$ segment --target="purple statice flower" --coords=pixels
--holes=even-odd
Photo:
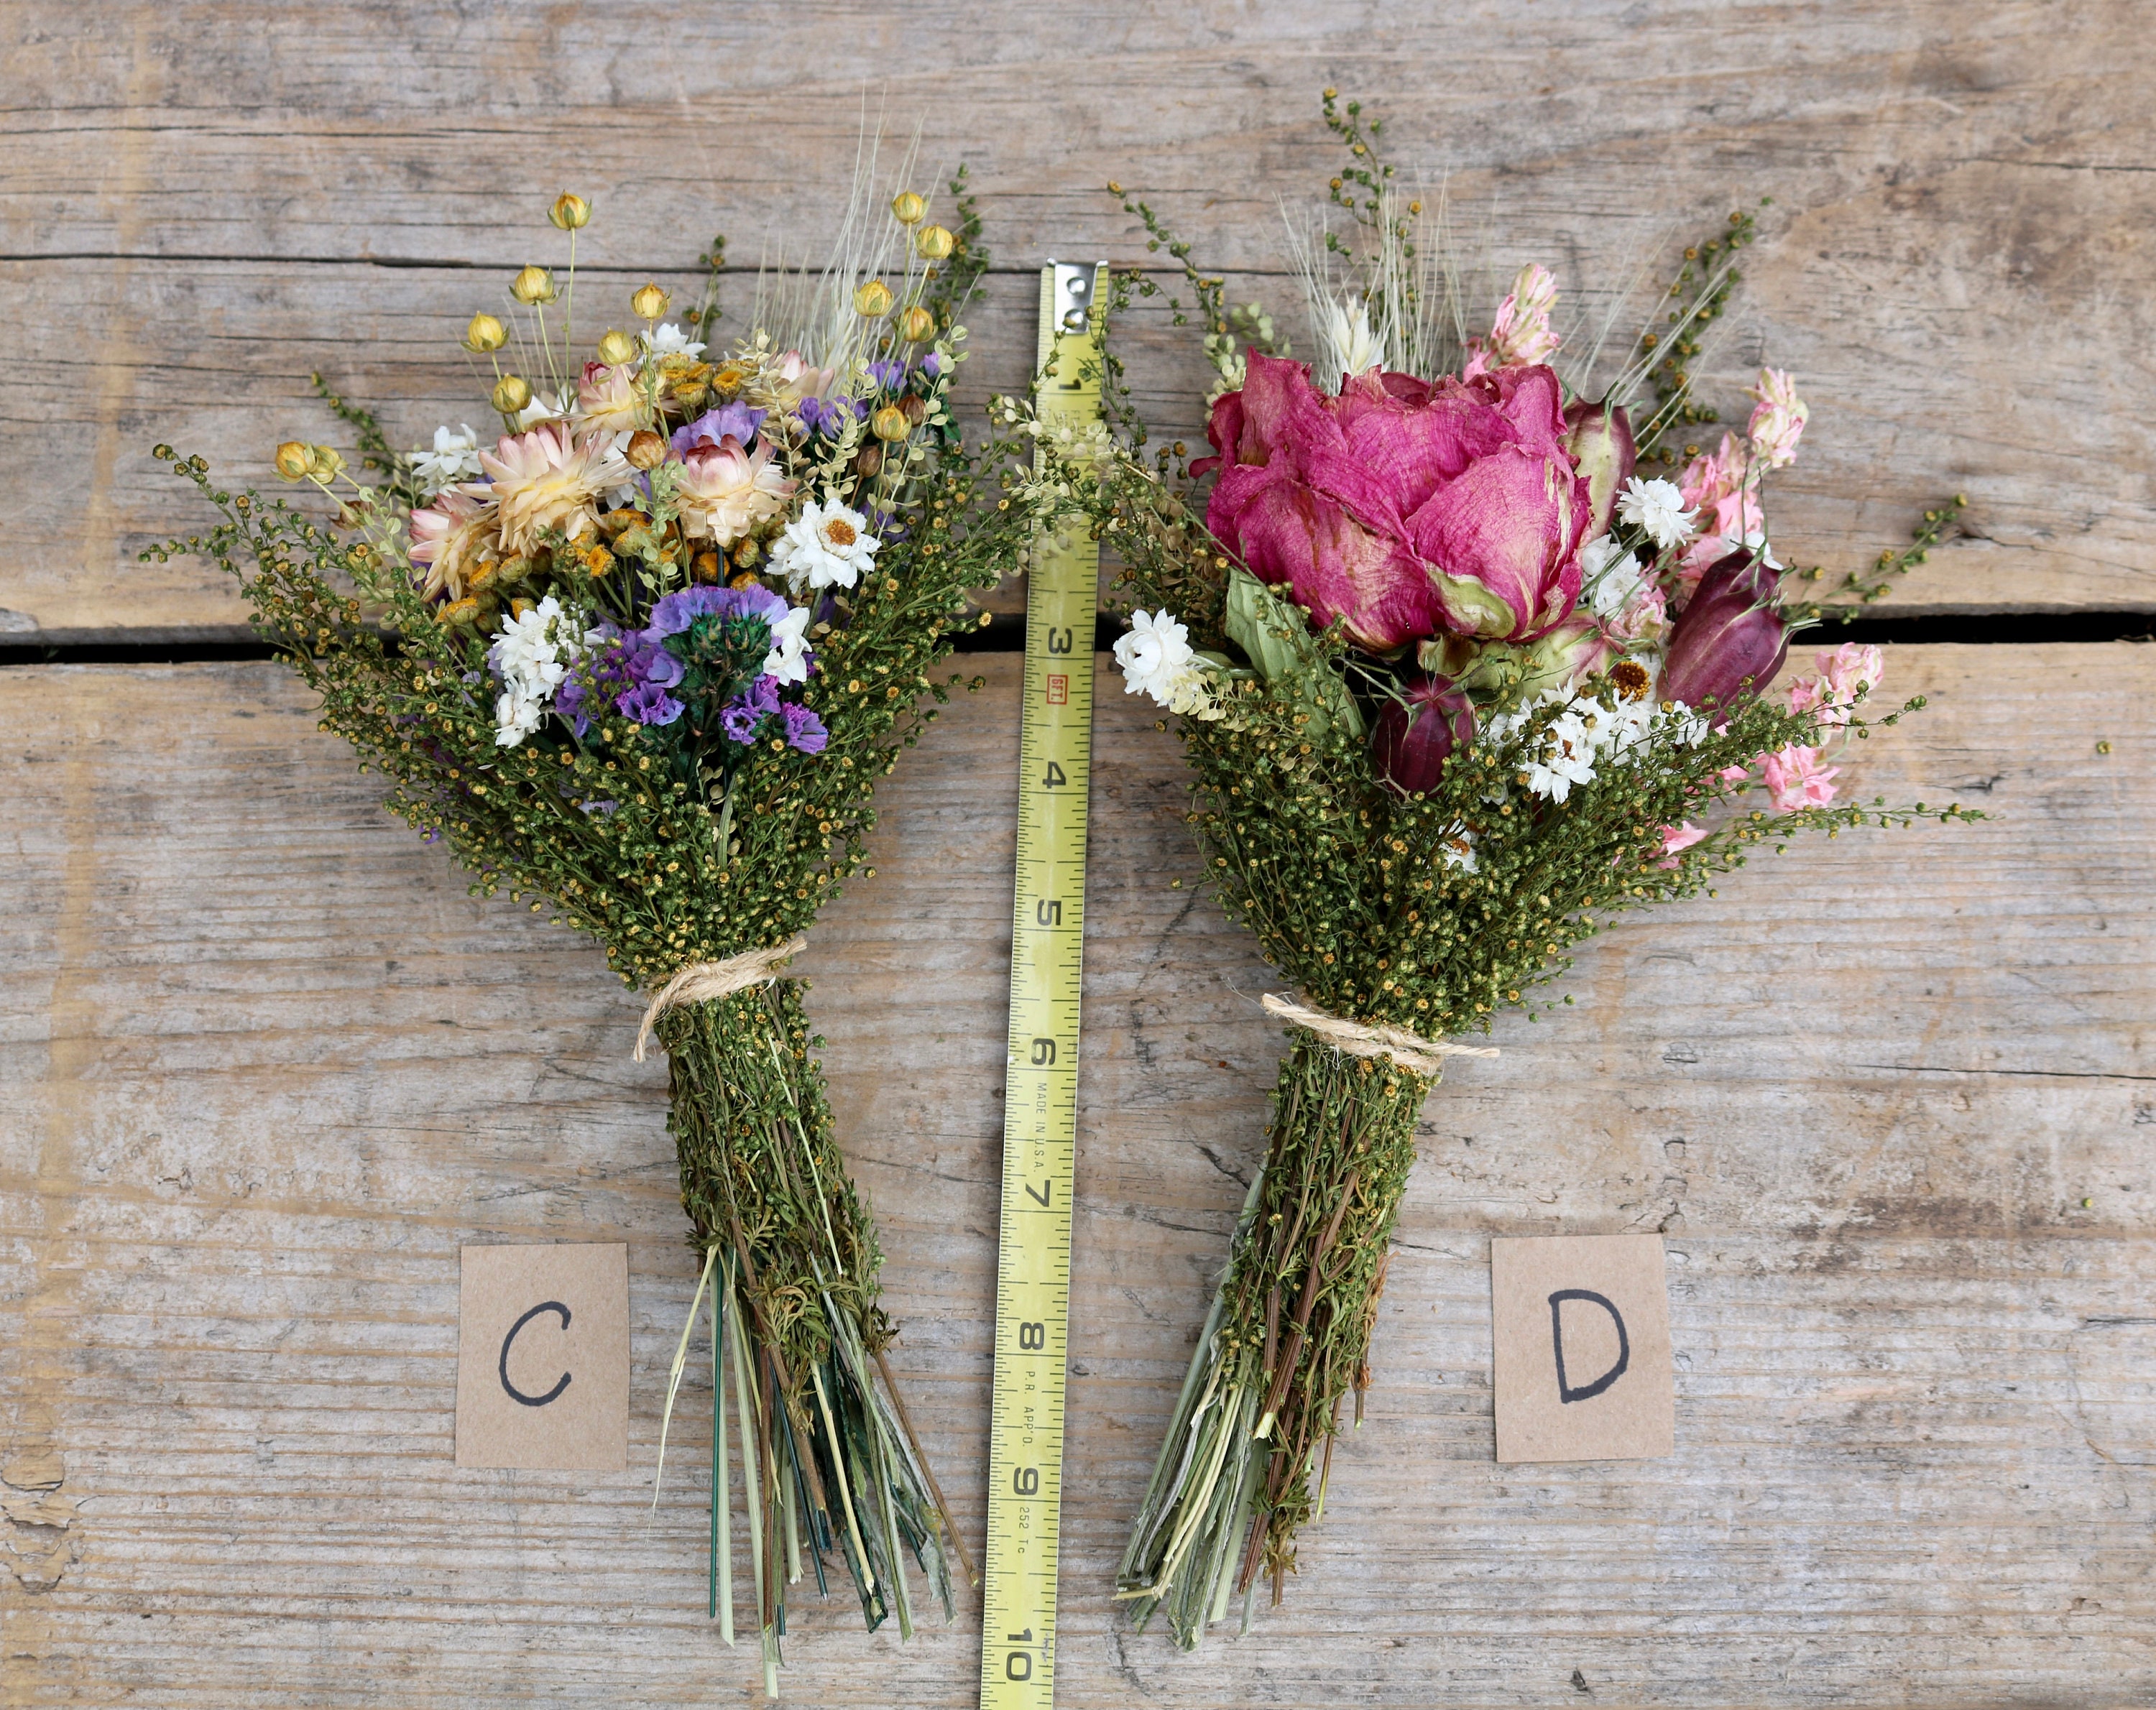
[[[780,710],[786,729],[786,740],[796,750],[812,755],[820,753],[828,743],[828,731],[819,717],[809,709],[799,704],[788,703]]]
[[[586,685],[572,674],[565,679],[557,690],[553,700],[553,709],[570,723],[576,735],[580,739],[588,734],[592,721],[586,707],[588,694]]]
[[[773,626],[784,619],[789,609],[784,600],[755,584],[739,589],[700,584],[663,596],[654,607],[649,624],[640,637],[655,644],[665,637],[686,631],[699,617],[759,618]]]
[[[767,718],[781,710],[777,679],[767,674],[757,677],[745,692],[731,701],[721,709],[721,724],[726,736],[737,744],[747,745],[755,740],[759,728]]]
[[[717,447],[729,436],[746,448],[756,434],[767,412],[736,402],[720,407],[675,430],[671,438],[671,447],[675,454],[684,456],[699,446]]]
[[[891,360],[880,360],[867,364],[867,373],[879,390],[888,392],[896,391],[903,386],[906,372],[905,365],[901,361]]]
[[[639,724],[648,725],[668,725],[680,717],[685,709],[684,703],[668,694],[663,688],[648,682],[616,695],[615,704],[621,713]]]
[[[625,681],[650,684],[670,689],[680,682],[684,674],[684,664],[648,632],[637,632],[624,637],[614,657]]]
[[[939,353],[931,351],[924,356],[921,364],[921,371],[932,381],[942,374],[943,364]]]

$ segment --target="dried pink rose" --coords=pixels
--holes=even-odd
[[[1245,387],[1217,400],[1207,430],[1218,455],[1193,465],[1194,473],[1219,469],[1206,519],[1212,532],[1266,583],[1286,583],[1319,627],[1340,620],[1360,645],[1383,653],[1440,631],[1485,638],[1528,641],[1555,627],[1570,610],[1580,586],[1579,553],[1590,496],[1568,451],[1558,382],[1546,366],[1507,367],[1469,381],[1447,377],[1434,382],[1376,370],[1348,380],[1337,397],[1319,392],[1303,366],[1251,351]]]

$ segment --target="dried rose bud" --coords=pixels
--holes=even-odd
[[[1787,653],[1788,627],[1776,602],[1779,576],[1748,548],[1722,556],[1706,571],[1672,630],[1662,673],[1660,698],[1697,708],[1711,704],[1726,708],[1763,687],[1780,668]]]
[[[891,205],[893,215],[900,223],[909,227],[916,224],[925,216],[926,206],[924,199],[916,192],[906,191],[894,197]]]
[[[894,302],[893,293],[882,280],[872,279],[860,284],[855,294],[854,305],[857,314],[866,319],[879,319],[890,312]]]
[[[491,402],[495,410],[503,415],[513,415],[523,410],[531,401],[531,391],[529,384],[520,376],[511,375],[502,378],[492,390]]]
[[[919,305],[907,308],[901,318],[899,328],[901,337],[908,342],[924,343],[933,338],[936,331],[935,316],[929,310]]]
[[[921,228],[916,234],[915,242],[917,253],[924,259],[939,262],[947,259],[952,253],[956,243],[952,233],[942,225],[931,225]]]
[[[634,361],[638,352],[637,342],[629,335],[619,330],[609,330],[600,340],[597,348],[599,360],[610,367],[624,366]]]
[[[590,205],[582,197],[566,192],[557,197],[548,211],[548,218],[558,228],[567,231],[581,229],[588,223],[591,213]]]
[[[500,320],[490,314],[480,312],[474,315],[468,325],[465,340],[465,347],[475,354],[490,354],[500,349],[506,341],[506,330]]]
[[[926,402],[918,396],[910,394],[897,401],[897,407],[903,412],[910,426],[919,427],[924,420],[928,409]]]
[[[1573,403],[1564,413],[1568,432],[1567,445],[1579,474],[1589,484],[1589,520],[1585,537],[1594,539],[1609,531],[1618,497],[1637,464],[1636,447],[1626,411],[1606,402],[1593,405],[1583,400]]]
[[[856,456],[855,465],[856,471],[865,478],[873,478],[880,472],[884,459],[884,451],[880,444],[870,443],[863,446]]]
[[[634,314],[648,321],[655,321],[665,315],[670,302],[670,295],[654,283],[649,283],[634,292],[630,300]]]
[[[880,441],[894,442],[905,439],[911,433],[912,425],[903,408],[895,404],[887,404],[877,409],[870,418],[870,430]]]
[[[1471,741],[1476,726],[1472,704],[1466,694],[1446,677],[1424,675],[1404,683],[1399,699],[1386,701],[1372,731],[1373,759],[1381,774],[1404,792],[1427,791],[1436,787],[1451,752]]]
[[[275,465],[279,474],[287,481],[298,481],[308,474],[311,462],[310,448],[302,442],[285,442],[277,446],[275,456]]]
[[[559,294],[549,272],[536,265],[527,265],[515,276],[511,287],[511,294],[521,303],[527,306],[553,302]]]
[[[665,460],[668,449],[668,441],[653,430],[643,429],[634,433],[629,442],[624,453],[628,462],[637,469],[648,471]]]

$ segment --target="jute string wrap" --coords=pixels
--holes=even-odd
[[[1386,1054],[1409,1070],[1432,1078],[1440,1073],[1444,1057],[1454,1056],[1490,1057],[1501,1054],[1497,1047],[1476,1047],[1441,1041],[1432,1042],[1404,1030],[1381,1024],[1352,1022],[1268,992],[1261,996],[1262,1007],[1269,1013],[1312,1032],[1342,1052],[1366,1058]]]
[[[783,944],[742,954],[721,961],[694,963],[681,969],[654,996],[644,1016],[634,1054],[634,1061],[644,1062],[647,1046],[659,1017],[671,1009],[724,997],[752,986],[767,985],[778,978],[778,966],[807,948],[806,934],[798,934]]]

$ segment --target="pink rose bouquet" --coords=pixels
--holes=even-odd
[[[1712,419],[1684,367],[1702,321],[1721,312],[1753,224],[1742,213],[1689,259],[1632,351],[1598,376],[1567,356],[1551,273],[1524,266],[1478,335],[1420,207],[1396,192],[1371,125],[1327,95],[1326,119],[1353,152],[1332,197],[1357,224],[1352,245],[1322,238],[1301,260],[1313,349],[1298,361],[1260,306],[1233,307],[1142,202],[1123,203],[1184,266],[1184,279],[1219,378],[1207,430],[1213,450],[1177,477],[1173,454],[1149,458],[1111,344],[1107,387],[1119,448],[1063,458],[1055,471],[1123,563],[1132,632],[1116,648],[1129,686],[1175,713],[1197,781],[1194,822],[1217,896],[1296,989],[1265,1004],[1291,1025],[1269,1139],[1122,1565],[1121,1593],[1141,1623],[1163,1608],[1182,1645],[1293,1569],[1297,1531],[1321,1513],[1344,1409],[1370,1384],[1369,1342],[1421,1107],[1456,1043],[1563,972],[1568,949],[1621,911],[1687,895],[1796,830],[1904,822],[1926,811],[1842,801],[1829,749],[1864,730],[1882,676],[1876,649],[1842,649],[1779,699],[1764,692],[1783,663],[1793,622],[1764,531],[1763,481],[1794,455],[1809,414],[1787,375],[1763,371],[1747,424],[1681,467],[1665,444],[1675,429]],[[1112,310],[1160,288],[1136,272],[1118,279]],[[1918,550],[1952,511],[1929,515]]]

